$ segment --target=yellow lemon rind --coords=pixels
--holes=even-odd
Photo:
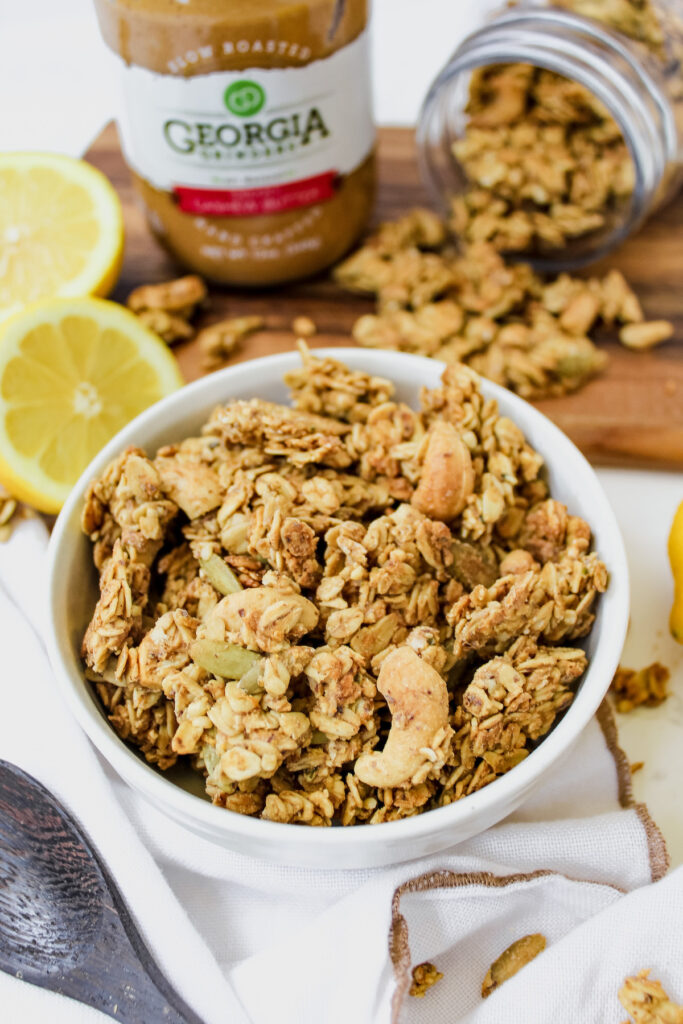
[[[669,533],[667,549],[674,582],[674,594],[669,621],[669,626],[672,637],[679,643],[683,643],[683,502],[681,502],[676,510]]]

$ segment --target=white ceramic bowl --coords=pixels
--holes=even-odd
[[[282,375],[301,363],[295,352],[243,363],[203,378],[151,407],[122,430],[96,457],[76,484],[55,526],[49,551],[50,658],[62,694],[86,733],[123,779],[167,815],[197,834],[239,852],[278,862],[324,868],[352,868],[378,866],[434,853],[479,833],[514,811],[555,764],[565,757],[601,702],[617,667],[628,621],[629,591],[625,552],[616,519],[592,468],[565,435],[530,405],[493,383],[482,382],[483,393],[498,400],[501,412],[511,417],[546,460],[551,494],[591,524],[596,548],[609,569],[610,586],[599,602],[596,622],[586,644],[590,664],[571,706],[557,726],[523,762],[485,788],[449,806],[400,821],[343,828],[313,828],[275,823],[226,811],[202,798],[198,775],[162,774],[145,763],[110,727],[83,673],[78,650],[98,593],[89,540],[80,532],[79,519],[86,487],[126,445],[137,444],[153,454],[159,446],[195,433],[214,406],[233,398],[259,397],[278,402],[288,401]],[[415,407],[421,385],[437,386],[444,365],[425,357],[355,349],[322,350],[358,369],[393,380],[399,397]]]

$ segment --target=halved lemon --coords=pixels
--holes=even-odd
[[[58,512],[83,469],[110,438],[143,409],[182,386],[183,381],[176,361],[163,342],[125,308],[99,298],[45,300],[32,306],[0,325],[0,481],[13,495],[44,512]]]
[[[86,162],[60,155],[36,153],[0,153],[0,319],[41,298],[55,296],[107,295],[115,283],[120,270],[123,251],[123,216],[118,196],[105,176]]]

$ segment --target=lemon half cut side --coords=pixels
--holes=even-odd
[[[52,299],[37,303],[0,325],[0,482],[15,496],[43,512],[57,512],[85,467],[110,438],[141,411],[180,387],[183,382],[177,362],[163,342],[124,307],[102,299]]]
[[[53,296],[74,297],[92,294],[106,296],[114,285],[121,267],[124,234],[121,204],[115,190],[103,174],[85,161],[54,154],[32,153],[1,153],[0,158],[0,321],[39,299]]]

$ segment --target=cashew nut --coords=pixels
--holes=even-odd
[[[448,522],[461,513],[474,487],[474,473],[470,452],[453,425],[445,421],[435,421],[430,428],[425,458],[419,483],[412,497],[412,505],[430,518]]]
[[[428,759],[424,748],[430,748],[437,734],[448,726],[449,701],[446,684],[437,671],[419,657],[412,648],[403,645],[389,654],[383,662],[377,682],[378,689],[386,699],[392,715],[392,724],[384,749],[363,754],[355,762],[355,776],[368,785],[380,788],[392,788],[409,781]]]
[[[223,491],[217,473],[207,465],[178,457],[159,457],[154,461],[161,480],[161,487],[165,495],[178,505],[190,519],[197,519],[221,505],[223,498]]]
[[[311,602],[296,592],[276,587],[262,586],[233,593],[223,598],[206,618],[202,634],[211,640],[225,640],[250,650],[270,653],[285,649],[315,628],[318,621],[318,612]]]

